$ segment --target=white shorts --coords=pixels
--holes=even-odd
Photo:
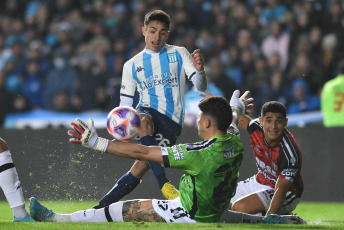
[[[190,216],[182,205],[180,201],[179,197],[173,200],[160,200],[154,199],[152,200],[152,204],[154,209],[160,216],[164,218],[167,223],[196,223],[196,221],[190,217]]]
[[[275,190],[269,186],[258,183],[255,176],[252,177],[247,179],[239,182],[236,190],[236,194],[234,196],[231,200],[232,204],[238,200],[244,197],[248,196],[252,194],[257,194],[260,199],[262,202],[265,208],[265,212],[267,211],[270,205]],[[290,191],[288,191],[286,195],[286,198],[281,208],[276,214],[290,214],[296,207],[299,202],[299,198],[294,194]]]

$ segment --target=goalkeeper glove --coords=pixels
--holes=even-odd
[[[107,148],[109,141],[109,140],[99,137],[94,126],[94,121],[91,119],[88,120],[88,125],[80,119],[78,118],[73,122],[71,124],[72,130],[68,130],[68,135],[73,137],[69,139],[69,142],[73,143],[80,144],[85,147],[94,149],[101,152],[105,152]]]
[[[253,108],[254,104],[253,103],[254,99],[251,97],[250,96],[250,91],[246,91],[240,98],[240,92],[239,90],[235,90],[233,93],[233,94],[230,101],[230,105],[232,108],[232,109],[236,111],[238,116],[240,116],[244,114],[247,114],[249,109]]]
[[[248,110],[252,109],[254,106],[254,99],[255,98],[251,97],[251,93],[250,91],[246,91],[240,98],[240,100],[244,103],[245,107],[245,112],[243,113],[247,114],[249,113]]]

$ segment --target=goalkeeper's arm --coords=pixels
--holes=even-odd
[[[159,146],[146,146],[130,143],[123,142],[116,140],[110,141],[105,138],[99,137],[94,127],[94,123],[92,119],[89,119],[88,123],[86,123],[78,118],[70,124],[72,129],[68,131],[68,135],[72,137],[69,140],[71,143],[80,144],[85,147],[90,148],[102,152],[106,152],[114,155],[141,160],[147,160],[152,161],[163,164],[162,152],[162,148]],[[143,120],[141,124],[143,126],[147,126],[145,130],[149,130],[150,127],[147,121]],[[142,132],[143,136],[147,134]]]

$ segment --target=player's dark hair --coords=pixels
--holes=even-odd
[[[169,29],[170,24],[171,20],[169,15],[165,12],[161,10],[155,10],[150,12],[145,15],[144,24],[145,27],[147,27],[150,22],[153,21],[159,21],[165,23],[168,29]]]
[[[266,102],[262,107],[261,112],[261,117],[265,117],[266,113],[270,112],[275,113],[281,113],[285,119],[286,117],[286,107],[281,103],[277,101],[268,101],[270,102]]]
[[[232,122],[233,117],[232,116],[232,110],[230,106],[229,101],[223,97],[219,96],[213,96],[202,100],[201,101],[198,106],[201,111],[206,115],[208,115],[212,117],[216,120],[217,125],[217,129],[221,130],[226,132]]]

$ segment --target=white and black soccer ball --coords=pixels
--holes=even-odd
[[[132,108],[128,106],[120,106],[122,107],[117,107],[112,110],[108,115],[107,120],[107,129],[109,133],[110,134],[116,139],[121,140],[127,142],[137,136],[140,130],[141,126],[141,122],[140,118],[135,109]]]

